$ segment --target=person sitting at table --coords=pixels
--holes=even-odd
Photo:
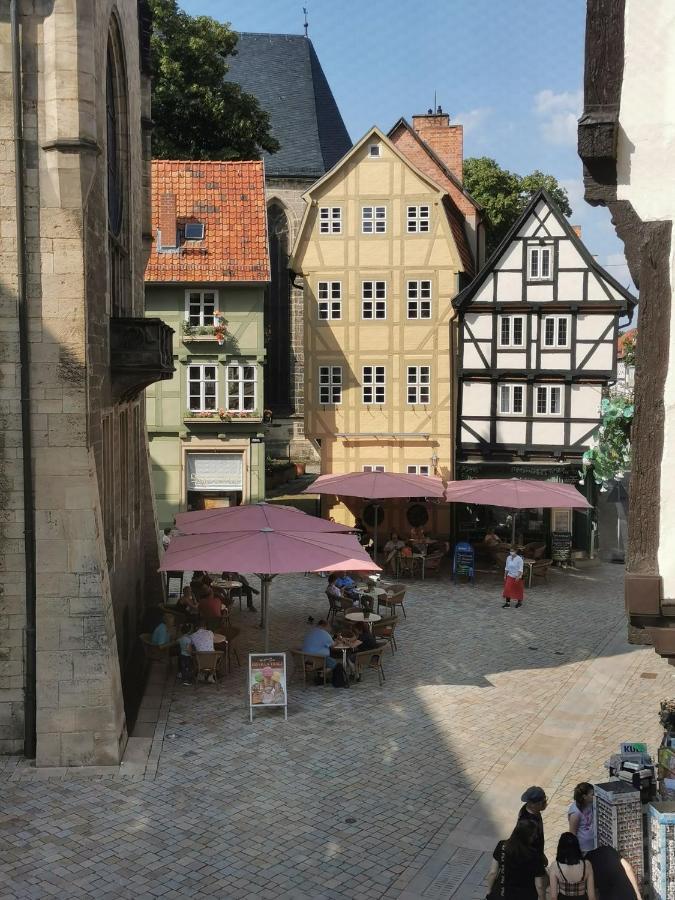
[[[325,592],[329,599],[339,606],[340,601],[343,595],[341,588],[337,586],[338,573],[331,573],[328,578],[328,584]]]
[[[405,547],[405,542],[401,539],[396,531],[391,531],[389,539],[384,546],[385,561],[383,568],[386,573],[387,569],[395,575],[396,569],[394,562]]]
[[[235,581],[241,584],[241,591],[245,594],[247,603],[247,609],[252,612],[256,612],[256,609],[253,603],[253,594],[259,595],[259,591],[251,586],[246,577],[236,572],[222,572],[222,579],[228,581]]]
[[[336,666],[337,660],[330,655],[334,642],[330,632],[329,625],[325,619],[321,619],[317,624],[312,626],[305,635],[302,647],[302,652],[304,653],[326,657],[326,664],[327,668],[332,669]]]
[[[192,636],[190,633],[192,626],[186,623],[181,626],[181,634],[178,640],[179,652],[179,671],[181,675],[183,685],[187,685],[191,684],[193,667],[192,650]]]
[[[198,615],[199,608],[197,602],[194,597],[191,586],[184,586],[181,596],[177,601],[176,606],[178,611],[189,617],[194,617]]]
[[[427,546],[429,542],[422,527],[411,527],[410,536],[410,542],[415,553],[426,555],[427,550]]]
[[[343,595],[356,603],[360,602],[360,596],[356,588],[356,583],[347,572],[343,572],[335,581],[336,586],[342,590]]]
[[[169,614],[165,614],[162,621],[154,629],[151,636],[151,641],[154,646],[165,646],[173,642],[173,630],[174,618]]]
[[[354,622],[355,637],[362,643],[356,648],[355,652],[359,652],[371,650],[375,650],[383,644],[378,642],[368,625],[364,622]]]
[[[491,526],[488,530],[484,539],[484,543],[488,548],[497,546],[502,543],[501,540],[495,532]]]
[[[211,587],[204,585],[201,589],[198,606],[200,617],[206,620],[220,619],[222,615],[222,600],[214,592]]]
[[[200,652],[212,652],[214,649],[214,634],[207,626],[205,620],[200,620],[197,629],[190,637],[191,643],[195,651]]]

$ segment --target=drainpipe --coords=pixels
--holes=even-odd
[[[34,759],[36,752],[36,556],[33,484],[32,440],[30,416],[30,346],[28,338],[28,321],[26,279],[27,266],[25,228],[23,119],[22,96],[21,44],[18,15],[18,0],[10,0],[15,165],[17,264],[17,288],[19,339],[21,419],[23,470],[24,544],[26,599],[24,699],[24,753],[27,758]]]

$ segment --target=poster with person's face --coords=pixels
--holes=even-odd
[[[251,707],[262,708],[280,706],[286,706],[286,657],[284,653],[269,653],[267,654],[249,654],[249,688],[250,696],[249,700]]]

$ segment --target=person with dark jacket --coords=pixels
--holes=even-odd
[[[531,786],[522,794],[521,801],[525,804],[520,810],[518,816],[519,821],[523,819],[532,821],[537,827],[537,847],[545,861],[546,866],[548,862],[544,854],[544,847],[545,843],[542,813],[546,808],[547,804],[547,799],[545,791],[540,786]]]
[[[252,612],[257,612],[253,602],[253,594],[259,595],[259,591],[252,587],[245,576],[235,572],[223,572],[222,575],[223,580],[236,581],[242,585],[241,590],[246,597],[247,609]]]
[[[634,871],[630,865],[613,847],[602,846],[587,853],[585,859],[592,867],[598,900],[640,900],[640,891],[637,879]]]
[[[488,900],[545,900],[546,892],[546,876],[544,858],[539,849],[539,828],[534,820],[526,818],[520,818],[508,841],[499,841],[493,853],[493,859],[487,878]]]

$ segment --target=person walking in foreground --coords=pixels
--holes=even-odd
[[[564,900],[564,898],[577,898],[577,900],[597,900],[594,882],[594,875],[592,866],[583,859],[577,836],[569,832],[563,832],[559,839],[555,863],[551,864],[548,870],[550,881],[550,894],[551,900]]]
[[[545,791],[540,786],[531,786],[522,794],[521,801],[525,804],[520,810],[518,816],[519,821],[524,819],[532,821],[537,826],[537,848],[544,860],[544,865],[548,865],[548,861],[544,854],[544,849],[545,843],[542,813],[547,808],[547,799]]]
[[[523,574],[524,566],[522,557],[518,555],[516,546],[510,547],[510,553],[506,560],[505,567],[505,579],[503,593],[504,601],[503,608],[510,607],[512,599],[517,601],[516,608],[521,608],[524,597],[524,585]]]
[[[569,832],[577,836],[581,850],[584,856],[596,847],[594,823],[594,807],[593,803],[594,789],[590,783],[582,782],[574,788],[574,802],[569,806],[568,811]]]
[[[640,900],[640,890],[635,873],[631,866],[613,847],[601,846],[587,854],[586,860],[592,867],[596,891],[598,900]]]
[[[488,896],[485,900],[546,900],[546,882],[545,859],[539,849],[539,832],[537,824],[529,819],[520,819],[508,840],[498,842],[493,853],[493,859],[487,877]]]

